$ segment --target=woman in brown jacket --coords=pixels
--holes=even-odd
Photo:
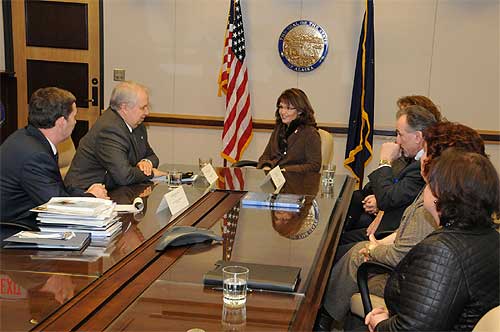
[[[279,165],[282,171],[297,172],[319,172],[321,167],[321,142],[314,116],[314,111],[309,101],[307,95],[301,90],[294,87],[283,92],[279,97],[276,104],[277,109],[275,113],[276,120],[276,124],[272,134],[264,152],[258,162],[257,168],[263,168],[268,169],[273,168]]]

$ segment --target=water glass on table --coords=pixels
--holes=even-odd
[[[175,186],[181,185],[182,183],[182,172],[174,170],[169,172],[169,184]]]
[[[330,163],[322,166],[322,184],[325,185],[333,185],[334,181],[334,177],[336,169],[336,168],[335,164],[331,163]]]
[[[246,304],[247,285],[249,273],[249,269],[245,267],[241,266],[227,266],[222,269],[223,275],[223,299],[224,305],[231,307],[240,307]]]
[[[200,157],[199,159],[198,157],[199,167],[200,170],[205,166],[209,164],[212,164],[212,158],[208,157]]]

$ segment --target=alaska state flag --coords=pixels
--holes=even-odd
[[[373,0],[366,0],[366,7],[359,42],[353,88],[349,121],[348,135],[345,156],[344,165],[359,182],[361,188],[365,169],[372,157],[373,128],[374,118],[374,77],[375,73],[374,50],[374,33],[373,10]]]

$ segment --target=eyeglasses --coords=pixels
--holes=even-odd
[[[296,108],[292,106],[279,105],[278,108],[278,110],[296,111]]]

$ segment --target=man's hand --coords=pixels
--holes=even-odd
[[[108,196],[107,191],[104,185],[99,183],[94,183],[96,184],[92,184],[87,190],[86,193],[89,193],[93,195],[98,198],[106,199],[110,199]]]
[[[153,167],[152,162],[146,159],[142,159],[142,160],[138,162],[136,166],[147,176],[150,176],[152,173]]]
[[[363,203],[363,207],[366,213],[371,214],[376,214],[378,211],[377,203],[375,195],[369,195],[365,197],[362,202]]]
[[[372,251],[377,247],[382,244],[381,241],[377,240],[373,234],[372,233],[369,237],[369,243],[366,243],[365,247],[360,249],[358,252],[359,254],[364,256],[364,260],[365,262],[371,259],[372,259],[371,254]]]
[[[401,157],[401,147],[399,144],[392,142],[386,142],[382,144],[380,154],[380,160],[387,160],[392,162],[400,157]]]
[[[365,318],[365,323],[368,327],[370,332],[373,332],[378,324],[378,323],[389,318],[389,314],[386,308],[375,308],[370,313],[369,312]]]
[[[370,236],[371,234],[375,234],[375,233],[379,226],[381,221],[384,214],[384,211],[379,211],[377,214],[377,215],[370,225],[368,227],[366,233],[367,236]]]
[[[153,176],[155,177],[162,176],[166,176],[167,174],[168,173],[159,170],[155,168],[152,168]]]

